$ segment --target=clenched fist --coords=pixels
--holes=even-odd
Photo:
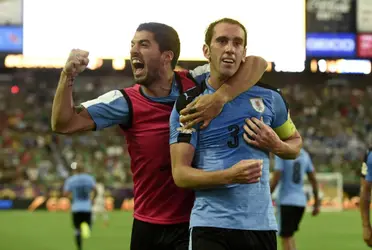
[[[255,160],[251,159],[249,160],[242,160],[230,168],[228,170],[230,177],[230,183],[233,183],[246,184],[259,182],[262,174],[263,161],[261,160]]]
[[[89,62],[88,55],[89,57],[89,52],[87,51],[82,50],[78,49],[73,49],[70,53],[66,63],[63,70],[66,74],[72,77],[76,77],[79,74],[85,70]]]

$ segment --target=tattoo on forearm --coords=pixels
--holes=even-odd
[[[77,106],[75,106],[75,110],[77,114],[81,113],[84,109],[84,108],[81,104]]]
[[[68,82],[67,86],[70,87],[72,87],[74,83],[75,77],[69,76],[68,78]]]

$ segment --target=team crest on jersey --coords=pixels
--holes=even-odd
[[[250,101],[252,105],[253,108],[258,112],[263,113],[265,109],[265,104],[264,106],[263,99],[261,98],[251,98]]]
[[[368,172],[367,165],[365,162],[363,162],[361,172],[362,175],[366,176]]]

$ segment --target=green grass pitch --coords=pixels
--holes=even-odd
[[[51,212],[39,211],[35,212],[17,211],[0,211],[0,250],[75,250],[71,218],[69,213],[59,212]],[[307,213],[301,225],[300,232],[296,235],[297,241],[297,246],[299,250],[356,250],[369,249],[362,240],[361,225],[361,221],[357,211],[349,211],[345,212],[323,213],[318,216],[313,218]],[[99,218],[94,225],[92,237],[84,242],[84,250],[129,250],[129,246],[132,218],[132,214],[128,212],[123,212],[118,211],[110,213],[110,224],[108,228],[104,227],[101,219]]]

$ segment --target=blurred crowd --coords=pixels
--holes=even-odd
[[[372,85],[365,88],[354,88],[349,86],[339,85],[311,85],[311,86],[296,84],[298,85],[288,85],[282,89],[291,110],[291,115],[304,140],[304,148],[308,150],[312,157],[314,165],[318,172],[339,172],[343,173],[344,182],[358,182],[359,180],[361,163],[366,153],[366,149],[372,145],[372,108],[370,100],[372,99]]]
[[[8,183],[26,186],[37,185],[43,186],[48,185],[60,186],[70,173],[70,164],[76,160],[82,160],[87,171],[96,176],[103,177],[108,186],[119,188],[131,185],[130,159],[129,159],[124,138],[119,128],[112,128],[101,131],[88,132],[73,136],[55,134],[51,132],[50,120],[53,97],[58,81],[58,73],[44,78],[29,73],[18,74],[18,80],[11,82],[17,82],[17,87],[6,84],[0,85],[0,128],[1,132],[0,143],[2,149],[0,155],[0,184]],[[113,89],[121,88],[131,84],[131,78],[119,77],[88,77],[81,76],[75,81],[74,92],[76,104],[95,98],[99,95]]]
[[[26,72],[19,72],[11,79],[12,84],[0,84],[0,129],[1,133],[0,142],[1,147],[0,156],[0,184],[29,186],[34,185],[61,185],[70,172],[70,163],[77,159],[81,159],[88,171],[96,176],[102,176],[107,186],[120,188],[131,186],[130,160],[127,151],[125,140],[118,127],[99,131],[84,133],[72,136],[53,134],[50,127],[50,120],[53,97],[57,84],[59,75],[56,71],[52,74],[42,73],[37,74]],[[372,97],[372,87],[361,89],[354,89],[348,86],[340,86],[320,85],[308,86],[296,84],[286,85],[282,90],[291,109],[291,116],[304,139],[304,146],[310,153],[317,171],[322,172],[343,172],[344,182],[357,182],[360,165],[367,143],[372,142],[372,106],[368,102]],[[129,77],[109,75],[103,76],[85,76],[77,77],[74,88],[75,104],[91,99],[110,90],[130,86],[133,80]],[[18,85],[11,88],[14,83]]]

